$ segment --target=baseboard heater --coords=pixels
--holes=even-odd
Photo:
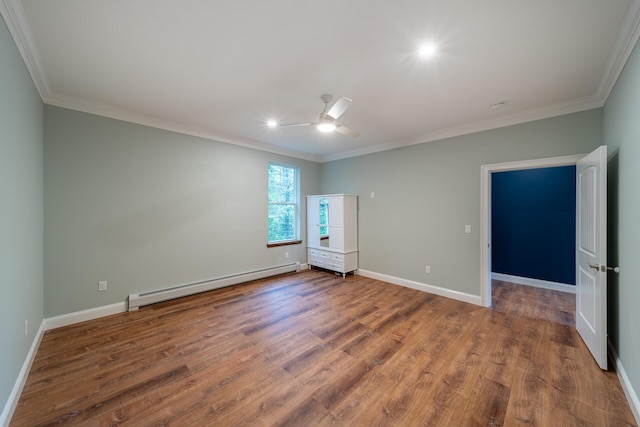
[[[204,281],[181,285],[164,289],[151,291],[135,294],[130,294],[128,298],[128,311],[134,311],[143,306],[191,295],[233,285],[286,273],[300,270],[300,262],[295,263],[237,274]]]

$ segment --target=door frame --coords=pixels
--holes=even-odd
[[[490,248],[491,238],[491,174],[495,172],[500,172],[541,168],[561,166],[575,166],[579,160],[583,158],[585,154],[537,159],[484,165],[481,166],[481,234],[480,238],[481,250],[481,297],[482,305],[486,307],[491,307],[491,252]]]

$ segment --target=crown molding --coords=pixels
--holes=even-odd
[[[216,133],[210,130],[160,119],[150,116],[115,108],[110,106],[81,99],[58,94],[51,90],[44,65],[41,60],[41,56],[34,39],[23,9],[20,0],[0,0],[0,12],[21,55],[33,82],[42,100],[46,104],[139,124],[202,138],[272,153],[319,163],[323,160],[320,156],[289,150],[272,145]]]
[[[600,107],[604,105],[635,46],[640,36],[640,0],[631,0],[628,9],[596,92],[593,96],[518,113],[497,119],[486,120],[437,130],[410,138],[351,151],[323,156],[304,153],[234,136],[217,133],[211,130],[165,120],[71,97],[63,96],[52,91],[48,82],[47,75],[20,0],[0,0],[0,11],[29,72],[38,92],[44,103],[175,132],[301,159],[320,163],[368,154],[483,131]]]
[[[26,18],[20,0],[0,0],[0,12],[15,42],[17,48],[21,55],[29,73],[40,96],[44,100],[50,90],[44,67],[40,59],[40,55],[33,37],[31,29]]]
[[[510,126],[587,110],[602,107],[604,104],[596,95],[575,100],[538,108],[532,109],[495,119],[485,120],[475,122],[432,131],[418,136],[362,149],[329,155],[322,158],[323,162],[338,160],[353,157],[419,144],[441,140],[448,138]]]
[[[55,93],[42,99],[46,104],[133,123],[192,136],[262,151],[310,161],[318,163],[322,162],[322,157],[306,153],[286,149],[272,145],[215,132],[209,129],[166,120],[147,115],[135,113],[126,110],[115,108],[105,104],[91,102],[78,98],[65,96]]]
[[[625,15],[624,21],[618,33],[604,72],[596,92],[596,96],[605,104],[619,77],[640,36],[640,0],[631,0]]]

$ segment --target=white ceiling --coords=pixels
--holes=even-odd
[[[639,36],[640,0],[323,0],[241,0],[235,1],[179,0],[0,0],[0,9],[45,103],[318,161],[327,161],[602,106]],[[351,97],[354,102],[338,121],[362,134],[359,138],[320,133],[313,127],[267,129],[265,121],[272,118],[285,122],[315,122],[323,106],[320,94]],[[439,54],[427,61],[414,56],[418,44],[432,40],[439,44]],[[489,105],[505,101],[505,107],[495,111]]]

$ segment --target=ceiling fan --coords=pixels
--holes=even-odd
[[[282,124],[278,126],[283,127],[306,126],[316,126],[319,131],[324,132],[331,132],[336,131],[342,134],[352,137],[358,137],[359,133],[343,125],[336,123],[336,120],[344,113],[351,103],[353,101],[346,97],[342,97],[339,99],[329,108],[329,104],[332,100],[333,96],[329,94],[325,94],[320,97],[325,104],[325,105],[318,122],[290,124]]]

